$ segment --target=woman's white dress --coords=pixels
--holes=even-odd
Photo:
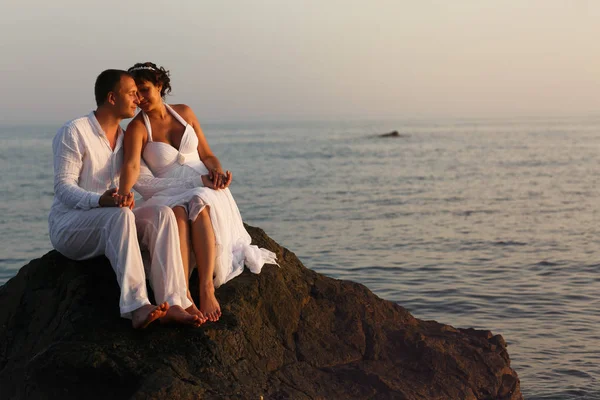
[[[149,205],[183,206],[188,210],[189,221],[194,221],[205,206],[209,206],[209,213],[213,228],[217,247],[214,278],[214,285],[217,287],[242,273],[245,263],[253,273],[259,273],[265,263],[277,264],[274,252],[251,245],[251,237],[245,229],[237,206],[228,188],[219,190],[203,187],[200,175],[208,174],[208,170],[200,159],[197,149],[198,139],[193,128],[174,110],[165,103],[167,109],[185,128],[179,150],[169,144],[153,141],[151,125],[148,116],[142,111],[148,135],[148,141],[143,151],[140,177],[134,188],[143,196],[145,201],[142,207]],[[195,264],[194,257],[190,257],[190,272]],[[152,176],[146,168],[146,164],[152,173]]]

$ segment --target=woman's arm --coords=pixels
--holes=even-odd
[[[158,178],[154,176],[142,159],[140,165],[140,171],[138,179],[133,188],[146,200],[158,193],[166,189],[177,188],[181,188],[185,189],[205,186],[209,187],[213,184],[209,180],[207,175],[202,175],[185,178]]]
[[[121,170],[118,196],[128,196],[137,180],[140,172],[140,161],[143,148],[147,141],[147,132],[145,126],[139,118],[135,118],[128,126],[124,136],[124,158]]]
[[[183,104],[178,106],[178,111],[187,122],[191,124],[198,138],[198,145],[197,150],[202,161],[209,171],[209,175],[213,183],[213,189],[223,189],[229,186],[232,179],[232,175],[230,171],[224,172],[219,160],[213,153],[209,146],[201,128],[197,118],[191,108]]]

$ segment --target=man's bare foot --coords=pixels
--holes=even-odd
[[[195,326],[199,326],[203,323],[199,316],[190,314],[179,305],[170,306],[166,314],[159,320],[163,323],[174,323]]]
[[[166,315],[168,311],[169,307],[166,302],[157,306],[149,304],[141,307],[137,309],[132,312],[132,324],[133,328],[138,329],[143,329],[147,327],[150,323]]]
[[[210,285],[207,287],[201,287],[200,292],[200,311],[207,317],[209,321],[214,322],[218,320],[221,315],[221,311],[220,306],[214,294],[214,286]]]

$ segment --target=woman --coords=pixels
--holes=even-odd
[[[144,205],[166,205],[172,208],[178,223],[181,255],[186,275],[190,276],[190,267],[197,266],[199,279],[199,307],[191,306],[187,311],[216,322],[222,314],[214,293],[215,288],[240,274],[245,262],[253,273],[259,273],[264,263],[276,263],[275,253],[250,245],[251,239],[244,227],[238,208],[228,188],[232,179],[231,171],[224,172],[218,159],[211,151],[193,111],[186,105],[168,105],[162,99],[171,91],[169,71],[152,63],[136,63],[129,71],[136,81],[141,111],[129,124],[125,135],[123,168],[121,172],[119,194],[125,196],[135,183],[135,188],[145,199]],[[188,286],[188,297],[192,300]]]

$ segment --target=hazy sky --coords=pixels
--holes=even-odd
[[[137,1],[54,1],[4,0],[0,6],[0,87],[4,90],[0,102],[0,122],[51,122],[67,120],[86,113],[94,107],[93,84],[98,73],[107,68],[127,68],[137,61],[152,61],[172,71],[173,96],[167,101],[188,103],[203,121],[262,119],[308,119],[448,117],[600,114],[600,0],[460,0],[366,1],[343,0]]]

